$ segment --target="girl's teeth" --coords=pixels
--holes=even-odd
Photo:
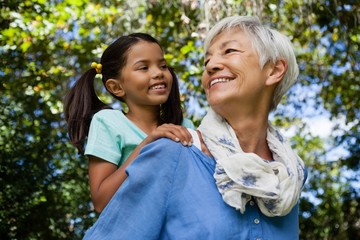
[[[165,85],[154,85],[156,86],[152,86],[151,89],[161,89],[165,88]]]

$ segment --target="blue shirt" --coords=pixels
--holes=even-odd
[[[281,217],[268,217],[262,214],[254,202],[249,202],[243,214],[226,204],[217,189],[213,175],[215,167],[215,160],[207,156],[195,147],[185,147],[181,144],[162,138],[144,147],[138,157],[127,169],[128,177],[101,214],[93,227],[88,230],[84,239],[104,239],[147,240],[156,239],[213,240],[242,239],[282,240],[299,239],[298,205],[296,205],[288,215]]]

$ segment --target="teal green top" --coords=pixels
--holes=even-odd
[[[97,112],[93,117],[90,126],[87,142],[85,149],[85,155],[92,155],[110,162],[118,166],[122,165],[134,150],[147,136],[147,135],[124,115],[122,111],[118,110],[107,109]],[[188,119],[184,119],[182,125],[188,128],[195,129],[193,123]]]

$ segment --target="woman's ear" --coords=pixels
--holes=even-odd
[[[113,94],[118,97],[123,97],[125,96],[125,92],[121,85],[120,81],[115,79],[108,79],[105,84],[106,88]]]
[[[286,72],[287,68],[287,62],[283,59],[278,59],[274,65],[273,63],[272,70],[268,78],[266,81],[266,85],[270,86],[271,85],[279,83],[283,78]]]

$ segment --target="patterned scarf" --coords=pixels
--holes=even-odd
[[[267,142],[275,161],[265,161],[256,154],[243,152],[232,127],[220,116],[210,109],[203,119],[199,128],[205,143],[216,160],[216,166],[214,176],[218,189],[226,203],[243,213],[245,212],[245,205],[253,197],[263,214],[267,216],[283,216],[289,213],[294,206],[298,202],[303,185],[304,179],[304,164],[298,155],[294,152],[289,144],[270,123],[267,132]]]

